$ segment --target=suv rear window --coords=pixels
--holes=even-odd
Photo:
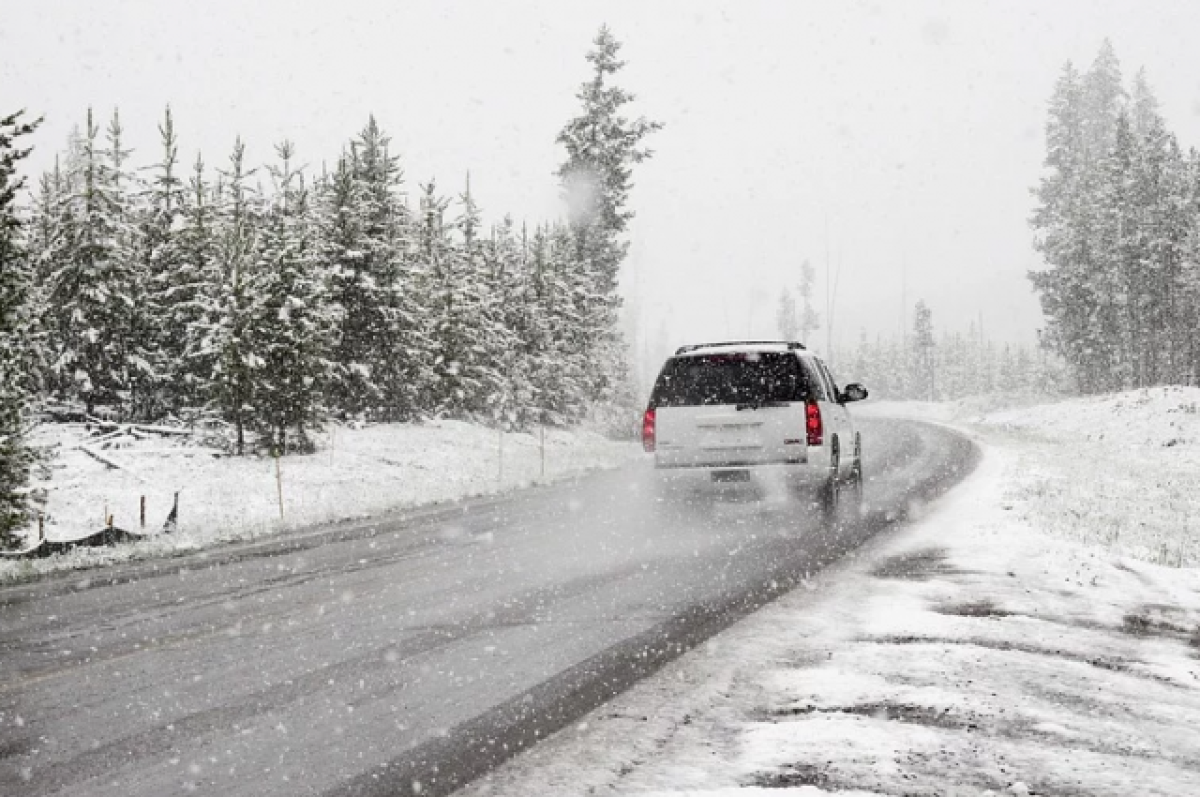
[[[802,401],[807,397],[807,381],[796,357],[789,353],[744,353],[737,353],[673,358],[668,360],[658,378],[651,397],[651,407],[715,405]]]

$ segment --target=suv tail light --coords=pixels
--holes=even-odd
[[[644,413],[642,428],[642,437],[643,447],[646,452],[654,452],[656,448],[656,411],[652,406]]]
[[[806,404],[806,427],[807,445],[812,446],[820,446],[823,442],[823,425],[819,406],[816,401],[808,401]]]

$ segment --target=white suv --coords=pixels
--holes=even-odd
[[[857,383],[839,390],[825,364],[796,341],[739,341],[683,346],[667,360],[658,377],[643,422],[644,450],[654,453],[656,468],[706,473],[712,481],[750,481],[751,474],[769,469],[782,471],[793,484],[817,486],[824,510],[835,513],[844,502],[857,508],[862,492],[861,437],[845,404],[867,398],[867,390]],[[852,492],[843,503],[843,489]]]

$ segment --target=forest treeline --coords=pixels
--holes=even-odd
[[[272,163],[251,166],[240,138],[216,166],[199,156],[185,164],[169,108],[159,124],[161,147],[141,160],[127,148],[123,121],[116,111],[102,123],[89,110],[53,169],[27,186],[16,170],[38,121],[20,113],[0,121],[0,458],[0,534],[28,521],[27,487],[31,455],[23,440],[35,406],[65,405],[85,414],[132,420],[214,421],[227,425],[233,449],[284,452],[310,448],[311,432],[331,417],[397,422],[447,416],[511,428],[572,423],[634,403],[618,322],[617,277],[624,254],[632,166],[651,155],[640,143],[658,124],[625,116],[632,94],[613,84],[620,44],[603,28],[587,57],[590,75],[577,94],[582,108],[557,134],[566,157],[556,170],[569,211],[565,220],[528,227],[510,220],[486,225],[466,178],[452,197],[433,183],[409,187],[386,133],[372,117],[329,166],[314,174],[290,142],[279,143]]]
[[[1054,87],[1046,127],[1046,170],[1035,192],[1037,207],[1031,222],[1046,268],[1030,275],[1048,321],[1042,341],[1069,362],[1082,392],[1091,393],[1158,384],[1195,382],[1200,369],[1200,155],[1194,147],[1185,153],[1165,123],[1144,72],[1140,70],[1127,90],[1113,47],[1106,40],[1091,68],[1082,74],[1068,62]]]
[[[864,330],[856,345],[839,350],[833,358],[835,375],[846,382],[857,381],[865,385],[874,399],[945,401],[990,394],[1028,397],[1057,395],[1074,392],[1074,382],[1064,361],[1041,346],[1017,343],[998,343],[987,338],[981,325],[972,323],[966,333],[935,331],[933,311],[924,301],[918,301],[913,310],[912,330],[906,336],[869,338]]]

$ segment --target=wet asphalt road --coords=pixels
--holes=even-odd
[[[863,420],[869,513],[861,522],[836,529],[821,523],[818,514],[780,490],[739,489],[659,496],[646,463],[500,499],[325,528],[262,543],[229,546],[190,557],[67,574],[0,590],[0,795],[40,795],[372,795],[445,794],[553,732],[903,518],[908,507],[948,489],[973,466],[977,452],[968,441],[943,429],[911,422]]]

